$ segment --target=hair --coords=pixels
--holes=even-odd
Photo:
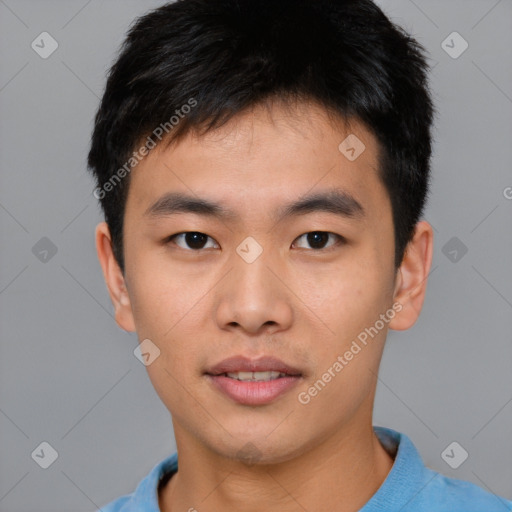
[[[361,121],[376,138],[379,148],[379,175],[390,197],[395,237],[395,267],[399,266],[425,205],[430,181],[431,134],[434,109],[428,86],[428,67],[423,47],[401,28],[390,21],[378,6],[369,0],[179,0],[155,9],[134,21],[109,72],[105,90],[96,117],[87,164],[98,184],[94,194],[100,201],[111,235],[114,255],[124,274],[123,223],[131,168],[141,157],[135,148],[145,140],[147,148],[154,135],[161,141],[164,128],[166,143],[178,140],[191,131],[202,134],[220,127],[234,117],[256,106],[277,100],[287,103],[314,102],[339,119]]]

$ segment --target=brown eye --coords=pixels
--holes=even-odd
[[[207,235],[203,233],[199,232],[186,232],[182,233],[179,233],[168,238],[169,242],[173,241],[175,244],[184,249],[197,251],[206,248],[211,248],[213,245],[207,246],[208,240],[214,241],[213,239]]]
[[[333,233],[320,231],[315,231],[306,233],[297,238],[296,240],[300,240],[303,239],[310,247],[299,247],[302,248],[311,248],[315,250],[320,250],[328,248],[343,240],[341,236]],[[333,242],[329,244],[330,237]]]

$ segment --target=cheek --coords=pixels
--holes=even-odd
[[[205,297],[211,285],[206,279],[200,279],[197,274],[189,275],[181,270],[176,269],[176,265],[169,265],[166,260],[149,254],[145,257],[141,253],[134,261],[132,277],[130,281],[130,296],[133,314],[139,339],[150,339],[160,349],[160,354],[153,364],[147,367],[148,373],[158,392],[161,385],[167,390],[180,387],[170,376],[180,376],[180,380],[191,378],[190,369],[200,356],[200,338],[198,334],[198,325],[204,324],[204,308],[206,304]]]
[[[309,410],[316,415],[327,409],[331,410],[333,425],[340,414],[346,416],[354,413],[364,400],[366,400],[374,386],[374,375],[378,370],[387,330],[383,328],[372,337],[367,332],[388,308],[386,300],[385,284],[379,272],[367,270],[376,267],[363,264],[355,264],[349,268],[345,267],[316,282],[323,287],[317,288],[312,296],[316,300],[308,304],[318,315],[322,322],[317,322],[319,330],[315,337],[317,341],[313,347],[319,359],[315,371],[302,391],[310,398]]]
[[[185,274],[179,269],[174,266],[165,264],[165,258],[159,257],[151,257],[139,257],[134,263],[134,270],[130,284],[130,296],[135,323],[140,336],[148,337],[152,336],[165,343],[168,338],[173,336],[174,331],[191,320],[194,316],[196,307],[208,289],[208,284]]]
[[[311,312],[315,313],[315,322],[322,331],[330,338],[336,339],[338,344],[343,343],[357,335],[360,331],[376,320],[386,307],[386,288],[382,273],[370,258],[358,257],[351,260],[348,259],[339,264],[329,266],[324,269],[318,268],[314,273],[302,272],[297,273],[295,284],[298,296],[307,308],[303,308],[305,313]]]

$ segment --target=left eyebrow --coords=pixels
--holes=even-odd
[[[323,212],[332,213],[347,218],[361,218],[366,214],[362,205],[349,193],[338,189],[332,189],[327,191],[307,195],[278,209],[274,217],[279,221],[291,217],[317,212]],[[215,202],[181,193],[167,193],[146,209],[143,216],[155,218],[164,217],[180,213],[194,213],[200,215],[214,217],[221,219],[235,219],[239,216],[233,211]]]
[[[292,216],[304,215],[309,213],[318,212],[323,212],[332,213],[342,217],[355,218],[361,218],[365,215],[365,211],[362,205],[349,193],[338,189],[332,189],[325,192],[320,192],[308,195],[278,210],[277,217],[279,221]]]

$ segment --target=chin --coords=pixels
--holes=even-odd
[[[288,437],[288,443],[285,443],[283,438],[277,436],[271,440],[268,439],[268,435],[260,437],[248,435],[226,439],[226,445],[212,447],[217,454],[231,460],[243,463],[249,466],[259,466],[279,464],[293,459],[304,451],[304,447],[297,445],[297,442],[290,442],[290,437]]]

